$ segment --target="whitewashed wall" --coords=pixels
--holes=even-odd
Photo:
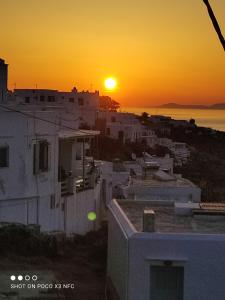
[[[150,295],[150,265],[162,265],[164,261],[170,260],[174,265],[184,266],[184,300],[191,300],[195,299],[202,300],[224,300],[225,290],[224,280],[225,266],[225,235],[213,234],[176,234],[170,233],[166,234],[160,233],[151,233],[137,232],[132,226],[121,208],[116,201],[112,201],[109,206],[109,228],[108,267],[107,274],[110,278],[119,295],[121,300],[151,300]]]

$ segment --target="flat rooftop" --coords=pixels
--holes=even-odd
[[[144,203],[137,201],[120,199],[122,200],[116,200],[126,215],[137,231],[141,232],[143,229],[142,223],[143,217],[143,211],[150,209],[155,212],[155,232],[162,233],[187,233],[210,234],[225,234],[225,216],[223,215],[218,216],[210,215],[189,215],[191,216],[177,215],[175,213],[174,206],[167,204],[157,204],[153,202],[148,201]]]
[[[165,188],[170,187],[195,187],[197,186],[187,179],[178,177],[173,180],[162,180],[154,178],[144,179],[140,178],[136,177],[138,178],[134,178],[133,177],[131,186],[137,186],[156,187],[161,187]]]
[[[77,138],[82,137],[87,137],[92,136],[99,135],[100,131],[89,130],[85,130],[76,129],[72,130],[60,130],[58,135],[60,139]]]

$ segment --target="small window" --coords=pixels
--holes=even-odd
[[[25,97],[25,103],[30,103],[30,97]]]
[[[82,98],[78,98],[78,104],[79,106],[83,106],[84,104],[84,99]]]
[[[48,102],[55,102],[55,96],[48,96]]]
[[[45,96],[43,95],[40,96],[40,101],[43,102],[45,101]]]
[[[106,128],[106,135],[110,135],[110,128]]]
[[[9,147],[0,147],[0,168],[9,167]]]
[[[116,122],[116,120],[115,116],[112,116],[111,118],[111,122]]]
[[[49,169],[49,145],[47,141],[41,141],[35,144],[34,143],[33,154],[33,172],[34,174],[38,174],[40,172],[47,172]]]
[[[55,196],[53,193],[50,197],[50,209],[54,209],[56,206],[55,200]]]
[[[40,142],[40,146],[39,150],[40,148],[39,157],[39,170],[43,172],[48,170],[48,144],[45,140],[44,142]]]
[[[74,103],[74,98],[69,98],[69,102]]]

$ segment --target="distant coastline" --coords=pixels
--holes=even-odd
[[[174,103],[166,103],[168,104],[159,105],[161,106],[156,106],[156,108],[168,108],[175,109],[173,108],[180,109],[212,109],[221,110],[225,110],[225,103],[218,103],[211,105],[185,105]]]
[[[169,107],[158,107],[121,107],[121,111],[126,112],[134,113],[140,116],[143,112],[147,112],[150,115],[162,115],[171,117],[176,120],[186,120],[195,119],[197,125],[200,126],[211,128],[216,130],[225,131],[225,109],[207,108],[199,109],[201,108],[176,107],[172,109],[172,107],[168,108]]]

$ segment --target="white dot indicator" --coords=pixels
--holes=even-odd
[[[10,277],[11,281],[15,281],[16,280],[16,276],[13,275]]]
[[[25,279],[26,281],[30,281],[30,276],[29,275],[25,275]]]
[[[37,281],[37,275],[33,275],[32,278],[33,281]]]
[[[18,278],[19,281],[22,281],[23,280],[23,276],[21,275],[19,275]]]

